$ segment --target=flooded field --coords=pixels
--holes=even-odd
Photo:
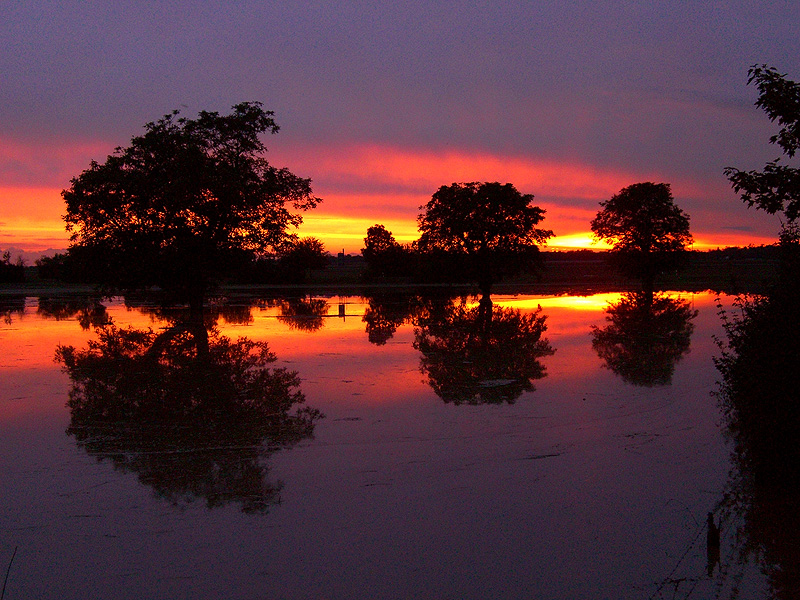
[[[646,298],[639,294],[576,296],[494,296],[492,305],[475,300],[395,296],[275,298],[222,303],[209,309],[204,333],[182,323],[178,313],[117,302],[5,297],[0,332],[0,570],[10,567],[4,598],[287,598],[697,598],[769,596],[771,568],[783,558],[742,548],[743,522],[736,513],[737,477],[718,402],[715,337],[725,336],[714,294],[672,294]],[[708,537],[707,513],[722,530],[718,546]]]

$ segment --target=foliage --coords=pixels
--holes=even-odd
[[[367,229],[367,235],[364,239],[365,247],[360,250],[367,264],[367,279],[381,278],[395,276],[406,276],[414,273],[415,258],[411,249],[398,243],[392,234],[381,224],[377,224]]]
[[[532,381],[546,376],[545,368],[540,359],[555,353],[547,339],[542,337],[546,329],[545,316],[541,314],[541,306],[534,314],[525,314],[517,310],[495,307],[485,295],[478,306],[469,307],[463,302],[447,306],[443,312],[433,311],[417,318],[414,347],[421,352],[420,371],[427,375],[429,384],[438,396],[448,403],[485,404],[513,403],[523,392],[535,390]]]
[[[797,442],[797,433],[800,429],[800,404],[797,393],[800,382],[800,315],[796,309],[797,285],[791,282],[786,288],[780,283],[764,297],[740,297],[732,314],[723,311],[726,338],[720,341],[721,355],[714,360],[722,377],[717,396],[724,415],[724,423],[733,447],[733,466],[729,487],[721,506],[729,521],[737,527],[738,561],[743,564],[753,556],[768,578],[773,598],[796,598],[800,585],[800,555],[797,544],[797,532],[800,522],[796,508],[800,492],[800,447]]]
[[[367,229],[367,237],[364,239],[365,247],[361,249],[361,254],[369,264],[381,255],[391,251],[400,246],[396,241],[392,233],[385,228],[382,224],[377,224]]]
[[[25,269],[24,264],[21,258],[18,258],[16,262],[11,262],[11,256],[9,251],[5,251],[0,258],[0,283],[20,283],[25,281]]]
[[[150,330],[120,329],[110,324],[98,330],[98,337],[84,350],[59,345],[56,356],[72,381],[68,403],[71,419],[68,431],[88,453],[126,472],[138,473],[140,480],[173,504],[183,504],[202,497],[210,508],[238,502],[245,512],[263,512],[280,499],[280,486],[269,483],[262,458],[275,449],[292,444],[311,435],[319,411],[295,407],[304,402],[297,373],[268,366],[277,359],[265,344],[241,338],[237,342],[195,325],[177,324],[159,334]]]
[[[35,265],[40,279],[50,279],[70,283],[95,284],[104,280],[108,281],[110,276],[104,272],[110,263],[107,257],[100,254],[92,247],[79,245],[73,245],[64,253],[58,253],[51,257],[44,256],[36,260]]]
[[[156,285],[172,291],[178,300],[198,303],[212,285],[237,265],[269,252],[276,252],[295,239],[289,228],[299,225],[302,217],[289,209],[305,210],[314,207],[319,200],[312,193],[309,180],[270,165],[264,157],[266,148],[259,135],[279,131],[270,111],[264,111],[258,102],[246,102],[234,106],[230,115],[202,111],[196,119],[178,118],[178,110],[145,127],[145,134],[132,138],[130,146],[118,149],[102,164],[94,162],[62,192],[67,206],[66,221],[73,245],[89,251],[92,270],[109,287],[126,290]]]
[[[658,385],[668,385],[671,381],[675,366],[689,350],[691,337],[694,327],[692,320],[698,315],[685,300],[671,298],[663,294],[654,295],[644,292],[624,294],[618,304],[610,305],[606,310],[606,327],[592,326],[592,346],[607,367],[626,381],[634,385],[650,387]]]
[[[800,170],[781,163],[782,159],[778,158],[767,163],[762,171],[744,171],[731,167],[726,168],[724,172],[730,181],[734,190],[741,195],[743,201],[750,207],[754,206],[770,214],[782,213],[788,222],[794,222],[800,215]],[[748,84],[755,84],[760,94],[755,105],[764,110],[770,120],[778,123],[781,127],[778,133],[770,137],[770,142],[779,146],[786,157],[793,158],[800,145],[800,84],[788,79],[774,68],[766,65],[753,65],[749,71]]]
[[[591,223],[591,228],[595,238],[609,242],[612,246],[611,253],[620,268],[625,272],[651,285],[654,278],[668,269],[677,267],[685,250],[692,242],[688,215],[675,205],[669,184],[647,182],[634,184],[624,188],[610,199],[600,203],[601,209]]]
[[[553,232],[535,227],[544,219],[544,210],[532,204],[534,195],[520,193],[511,183],[456,183],[440,187],[427,204],[421,207],[422,212],[418,217],[418,224],[421,235],[418,241],[418,250],[428,258],[446,258],[452,262],[447,268],[463,269],[469,279],[477,282],[484,293],[488,293],[493,283],[522,272],[536,270],[540,265],[538,246],[552,236]]]
[[[61,281],[71,281],[66,272],[66,267],[67,255],[64,253],[58,253],[51,257],[43,256],[35,261],[38,275],[40,279],[53,279]]]
[[[330,255],[325,248],[323,242],[316,238],[312,237],[306,237],[288,243],[285,248],[280,253],[280,260],[287,269],[302,272],[310,270],[322,270],[328,266],[330,259]]]

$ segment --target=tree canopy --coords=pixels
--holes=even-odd
[[[418,216],[418,224],[421,235],[417,246],[422,253],[440,253],[459,260],[470,279],[476,280],[484,293],[488,292],[492,284],[504,278],[538,266],[539,260],[538,246],[553,236],[553,232],[535,227],[544,219],[544,210],[532,204],[533,194],[522,194],[510,183],[484,182],[458,183],[440,187],[428,203],[420,208],[423,212]]]
[[[677,265],[683,252],[692,242],[689,226],[689,216],[675,205],[669,184],[645,182],[634,184],[624,188],[610,199],[600,203],[601,209],[591,223],[591,230],[596,238],[609,242],[612,246],[611,252],[624,271],[649,283],[660,273]]]
[[[297,211],[312,208],[320,201],[311,191],[310,181],[268,163],[261,134],[278,132],[272,111],[265,111],[257,101],[236,104],[229,115],[203,111],[194,119],[180,117],[177,111],[145,125],[145,134],[133,137],[128,148],[117,148],[102,165],[93,161],[88,169],[72,180],[70,188],[62,192],[67,208],[65,219],[73,248],[89,249],[92,267],[109,287],[126,290],[156,285],[173,292],[180,301],[201,302],[207,288],[237,264],[267,253],[276,252],[296,237],[290,230],[303,220]]]
[[[742,200],[749,206],[754,206],[770,214],[782,213],[789,222],[793,222],[800,217],[800,170],[781,163],[781,159],[777,158],[765,165],[763,171],[744,171],[731,167],[725,168],[725,173],[736,192],[741,194]],[[790,80],[773,68],[766,65],[754,65],[749,71],[748,84],[755,84],[759,91],[759,96],[755,105],[764,110],[770,120],[778,123],[781,127],[778,133],[770,137],[770,142],[779,146],[786,157],[792,158],[800,147],[800,84]]]
[[[408,275],[413,272],[415,264],[413,253],[408,247],[397,242],[392,233],[380,223],[368,228],[364,243],[365,247],[360,250],[368,267],[367,278]]]

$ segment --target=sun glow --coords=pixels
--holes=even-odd
[[[7,246],[15,246],[30,250],[43,250],[49,248],[63,248],[67,246],[69,237],[67,233],[61,216],[64,211],[64,203],[58,188],[48,188],[0,187],[0,248]]]
[[[590,232],[576,233],[556,236],[547,241],[547,249],[565,249],[569,250],[580,249],[606,250],[611,247],[604,242],[595,239]]]
[[[521,192],[535,194],[534,203],[546,210],[545,219],[540,226],[556,232],[545,248],[553,250],[587,249],[606,250],[608,245],[593,240],[587,226],[598,210],[598,204],[632,181],[657,178],[658,174],[636,173],[602,169],[589,165],[517,156],[506,156],[456,150],[440,152],[375,145],[352,145],[339,148],[319,146],[277,147],[270,152],[270,161],[303,176],[311,176],[314,192],[324,200],[316,209],[303,214],[304,221],[298,231],[299,236],[312,236],[321,240],[332,253],[359,254],[368,227],[383,224],[400,243],[410,243],[419,237],[416,220],[421,208],[440,186],[454,182],[477,181],[512,182]],[[19,185],[0,187],[0,249],[11,246],[28,250],[63,249],[69,244],[62,217],[65,210],[60,188]],[[704,250],[730,246],[774,243],[774,238],[732,230],[715,232],[695,232],[694,249]],[[703,196],[702,185],[683,181],[678,187]],[[17,158],[21,161],[34,159],[21,154]],[[56,158],[70,155],[65,150]],[[87,152],[87,148],[77,148],[76,152]],[[25,165],[30,172],[36,165]]]

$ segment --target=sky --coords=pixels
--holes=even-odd
[[[99,161],[143,131],[143,125],[177,109],[191,118],[201,110],[228,111],[236,102],[259,101],[274,113],[281,132],[266,139],[271,163],[312,179],[312,188],[324,202],[306,214],[299,235],[322,238],[330,252],[359,253],[368,227],[381,222],[401,243],[417,239],[416,216],[439,186],[472,181],[511,182],[547,212],[541,226],[555,231],[552,247],[586,246],[591,236],[590,223],[602,202],[633,182],[670,182],[676,204],[690,215],[696,249],[773,242],[778,235],[780,219],[746,207],[731,189],[723,168],[759,169],[781,152],[767,140],[777,129],[754,104],[758,92],[746,83],[749,66],[764,63],[800,80],[800,3],[793,1],[631,1],[621,0],[449,2],[429,0],[388,3],[335,1],[34,1],[0,3],[0,248],[14,247],[32,251],[67,248],[61,191],[94,160]]]

